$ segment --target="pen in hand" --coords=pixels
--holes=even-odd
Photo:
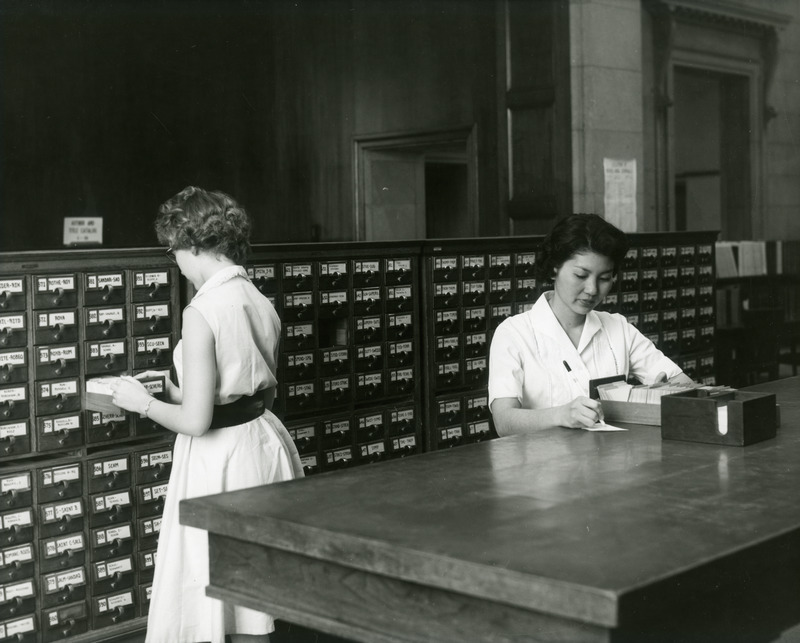
[[[574,373],[566,360],[563,360],[562,362],[567,372],[581,394],[583,394],[583,389]],[[596,409],[597,417],[596,423],[604,423],[604,419],[602,411],[602,407],[598,403],[598,407],[597,411]]]

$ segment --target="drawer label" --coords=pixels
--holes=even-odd
[[[76,568],[68,571],[52,574],[44,577],[46,591],[51,592],[57,591],[69,585],[84,585],[86,581],[84,568]]]
[[[60,360],[73,360],[77,359],[77,345],[70,345],[68,346],[48,347],[40,348],[38,352],[38,364],[47,364],[56,362]]]
[[[339,390],[346,390],[350,388],[350,382],[349,377],[342,377],[324,381],[324,391],[327,392]]]
[[[31,476],[30,472],[25,472],[6,477],[0,479],[0,493],[7,493],[11,491],[26,491],[31,489]]]
[[[92,465],[92,476],[97,477],[106,475],[110,473],[126,471],[128,470],[128,459],[126,455],[122,457],[95,462]]]
[[[260,265],[252,268],[252,278],[260,280],[274,279],[276,275],[274,265]]]
[[[33,616],[27,616],[17,620],[9,621],[0,624],[0,638],[9,638],[35,631],[35,625]]]
[[[120,506],[127,506],[131,504],[131,499],[128,491],[123,491],[123,492],[94,497],[94,509],[96,513],[111,510],[115,507]]]
[[[358,386],[374,386],[382,384],[382,373],[378,372],[377,373],[359,374],[358,377]]]
[[[398,315],[393,315],[389,316],[389,327],[406,326],[411,326],[411,314],[400,314]]]
[[[358,261],[354,262],[354,273],[377,273],[379,270],[379,260],[367,260],[365,261]]]
[[[7,293],[23,293],[23,279],[4,279],[0,281],[0,291]]]
[[[43,507],[43,518],[46,522],[50,522],[59,520],[66,516],[79,516],[83,515],[83,505],[81,500],[77,500],[71,502],[54,505],[50,505]]]
[[[478,395],[476,396],[467,398],[467,408],[471,410],[471,409],[482,408],[489,405],[489,397],[486,395]]]
[[[142,354],[160,350],[162,351],[166,351],[170,350],[170,339],[169,335],[164,337],[146,338],[139,338],[136,342],[136,350],[137,354]]]
[[[169,283],[168,271],[158,271],[156,272],[137,272],[134,276],[134,285],[137,287],[147,287],[153,285],[165,285]]]
[[[313,295],[309,292],[304,292],[302,293],[286,294],[284,297],[284,303],[285,307],[310,307],[313,302]]]
[[[480,319],[485,319],[486,313],[485,308],[470,308],[465,310],[465,319],[471,320]]]
[[[7,330],[21,330],[25,329],[25,321],[23,315],[8,315],[0,317],[0,329]]]
[[[486,282],[479,281],[475,282],[467,282],[463,283],[463,292],[472,294],[476,293],[480,294],[485,292],[486,288],[485,283]]]
[[[0,389],[0,402],[22,401],[26,400],[26,387],[15,387],[13,388],[8,388]]]
[[[454,257],[434,257],[434,269],[453,269],[457,267],[457,257],[453,256]]]
[[[358,347],[357,352],[357,358],[362,359],[380,357],[382,354],[382,345],[370,345],[372,346]]]
[[[91,426],[96,427],[116,422],[122,422],[125,420],[126,416],[124,412],[116,413],[92,412],[90,418]]]
[[[47,487],[64,482],[71,482],[74,480],[80,480],[81,474],[81,464],[70,464],[62,467],[55,467],[42,471],[42,484]]]
[[[314,327],[310,324],[292,324],[286,327],[286,337],[309,337],[314,334]]]
[[[416,439],[414,435],[398,438],[393,440],[393,450],[399,450],[405,448],[411,448],[416,446]]]
[[[85,549],[84,537],[82,533],[77,533],[68,536],[45,542],[45,553],[47,557],[51,557],[59,555],[67,551],[80,551]]]
[[[355,291],[355,302],[371,302],[380,300],[380,288],[370,288],[368,289],[359,289]]]
[[[162,317],[169,317],[169,304],[153,304],[144,306],[140,305],[135,307],[134,316],[136,320],[144,320]]]
[[[434,294],[437,296],[452,296],[458,293],[458,283],[438,283],[434,285]],[[410,290],[409,295],[410,297]]]
[[[15,563],[23,563],[33,561],[33,547],[30,543],[16,547],[10,548],[0,551],[0,567],[3,567],[11,565]]]
[[[123,273],[115,273],[113,274],[100,275],[94,274],[87,275],[87,289],[99,289],[115,287],[120,287],[124,286]]]
[[[323,353],[323,363],[327,364],[333,362],[345,362],[349,359],[349,354],[347,349],[336,349],[332,350],[328,350]]]
[[[133,568],[132,559],[129,557],[124,559],[108,562],[95,563],[95,569],[98,580],[118,573],[124,573],[132,571]]]
[[[167,493],[167,483],[154,486],[145,488],[142,491],[142,496],[145,502],[150,502],[165,497]]]
[[[289,432],[292,436],[294,440],[305,439],[310,439],[314,437],[315,431],[314,427],[312,424],[311,426],[307,426],[289,429]]]
[[[477,255],[473,256],[462,256],[462,266],[465,268],[472,268],[477,267],[481,268],[485,266],[485,257],[482,255]]]
[[[347,291],[322,291],[320,294],[321,300],[320,298],[321,303],[326,305],[339,304],[345,304],[348,300]]]
[[[23,421],[24,422],[19,422],[0,425],[0,439],[7,439],[13,437],[21,437],[28,434],[27,427],[27,423]],[[0,401],[2,401],[1,397]]]
[[[403,272],[411,270],[411,259],[386,259],[386,270],[393,272]]]
[[[392,355],[405,354],[409,354],[413,352],[413,342],[409,341],[402,342],[394,342],[389,344],[389,353]]]
[[[283,269],[285,269],[283,273],[285,277],[306,277],[312,274],[312,264],[284,264]]]
[[[356,330],[368,330],[379,329],[381,326],[381,321],[380,317],[361,317],[356,319]]]
[[[344,262],[340,262],[320,263],[320,275],[332,275],[334,276],[347,274],[347,263],[343,261]]]
[[[99,546],[114,542],[116,540],[126,540],[132,538],[132,530],[130,525],[122,525],[120,526],[94,531],[94,539],[95,545]]]
[[[414,419],[414,408],[407,408],[409,409],[396,410],[391,412],[391,423],[406,422],[412,422]]]
[[[63,396],[74,396],[78,394],[78,379],[65,381],[39,384],[39,396],[41,400]]]
[[[141,469],[151,468],[163,464],[167,464],[172,462],[173,454],[172,449],[146,454],[140,454],[139,465]]]
[[[37,292],[53,292],[59,290],[70,291],[75,289],[75,280],[74,276],[56,276],[52,277],[43,277],[37,278]]]
[[[122,322],[125,318],[123,308],[104,308],[100,309],[89,309],[87,312],[87,320],[89,324],[101,324],[107,322]]]
[[[95,343],[89,344],[89,357],[94,358],[99,358],[114,355],[125,355],[125,346],[124,342],[104,342],[102,343]]]
[[[0,603],[13,600],[15,598],[24,598],[34,596],[33,582],[29,580],[18,583],[0,586]]]
[[[161,528],[162,521],[162,517],[157,517],[143,522],[143,530],[146,535],[151,535],[160,532]]]
[[[23,365],[25,364],[25,358],[26,354],[25,351],[12,351],[14,352],[0,353],[0,366]]]
[[[360,429],[369,428],[382,425],[383,421],[383,416],[379,413],[367,416],[363,416],[358,419],[358,425]]]
[[[0,526],[3,529],[9,529],[15,526],[22,527],[32,526],[33,522],[33,516],[31,508],[11,513],[0,516]]]
[[[313,381],[308,383],[294,384],[288,386],[288,395],[292,396],[313,395],[314,391],[314,385]]]
[[[97,605],[99,613],[102,613],[133,604],[133,594],[129,591],[117,595],[105,597],[98,600]]]
[[[345,433],[350,431],[350,425],[349,420],[336,420],[338,421],[325,422],[325,434],[330,435],[340,433]]]
[[[383,442],[376,442],[365,445],[360,445],[360,451],[362,456],[366,455],[370,455],[378,453],[382,453],[386,450]]]
[[[39,328],[52,328],[59,325],[68,326],[74,326],[76,323],[76,316],[74,311],[67,311],[63,312],[41,313],[37,315],[37,324]]]

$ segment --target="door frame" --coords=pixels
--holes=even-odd
[[[457,143],[463,143],[466,155],[467,169],[467,211],[476,237],[479,229],[478,208],[478,161],[477,126],[474,124],[453,129],[400,132],[357,135],[353,137],[354,181],[353,185],[354,203],[353,234],[355,239],[361,241],[366,240],[366,208],[365,161],[367,153],[371,151],[416,151],[434,153],[447,146]]]
[[[789,24],[790,16],[760,7],[718,2],[714,0],[644,0],[652,18],[654,102],[654,149],[656,226],[660,230],[673,230],[675,222],[674,185],[674,159],[671,139],[674,126],[672,111],[674,66],[688,67],[747,77],[749,81],[750,161],[750,200],[752,235],[763,235],[767,162],[765,153],[766,125],[775,113],[767,101],[777,60],[778,30]]]
[[[677,50],[673,52],[667,80],[669,95],[675,97],[674,82],[676,68],[692,69],[717,73],[722,75],[743,77],[748,80],[749,90],[747,100],[749,136],[749,203],[751,216],[750,225],[750,235],[759,235],[763,229],[763,179],[765,172],[763,161],[764,136],[762,130],[763,117],[762,112],[763,108],[758,90],[762,82],[760,62],[731,59],[710,54]],[[667,165],[668,217],[668,230],[676,230],[676,205],[674,197],[676,181],[675,152],[675,109],[670,109],[668,113],[667,138],[668,161]],[[729,227],[723,222],[722,228]],[[721,189],[725,189],[724,180]]]

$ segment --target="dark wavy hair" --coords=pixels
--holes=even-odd
[[[250,216],[232,197],[220,191],[208,191],[190,185],[162,204],[155,222],[155,230],[160,243],[171,246],[173,250],[184,249],[194,249],[224,256],[240,265],[244,263],[250,248],[249,240],[251,228]]]
[[[617,274],[628,249],[629,245],[626,234],[598,215],[580,213],[570,215],[557,222],[541,243],[537,262],[539,277],[546,280],[552,279],[554,272],[575,254],[587,251],[591,251],[609,258],[613,261],[613,275]]]

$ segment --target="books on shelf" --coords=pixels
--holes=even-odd
[[[718,279],[730,278],[739,276],[736,261],[734,254],[734,246],[735,242],[721,241],[716,243],[715,253],[716,261],[716,275]]]
[[[800,240],[793,240],[743,241],[719,241],[715,243],[716,275],[718,279],[754,276],[784,274],[800,274]]]

